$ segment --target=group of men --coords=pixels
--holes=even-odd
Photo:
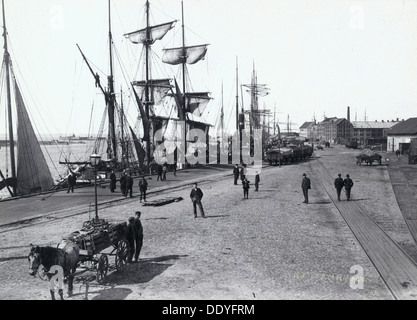
[[[124,172],[120,179],[120,188],[122,193],[126,198],[128,195],[133,198],[133,178],[126,172]],[[142,175],[140,180],[139,180],[140,202],[142,202],[142,198],[146,203],[146,194],[148,187],[148,183],[143,175]],[[115,174],[113,170],[110,175],[110,190],[112,193],[115,192],[117,179]]]
[[[347,201],[350,201],[351,195],[351,187],[352,189],[354,183],[353,182],[350,178],[350,174],[346,174],[346,178],[344,179],[342,178],[340,172],[334,182],[335,189],[336,187],[338,201],[342,201],[340,199],[341,192],[344,186],[345,189]]]
[[[246,174],[246,167],[244,166],[243,165],[240,169],[238,164],[236,164],[233,170],[234,181],[234,185],[236,185],[240,175],[244,195],[244,199],[248,199],[250,186],[250,181],[247,179]],[[255,178],[255,191],[259,191],[260,176],[258,172],[259,171],[256,171]]]
[[[344,179],[342,178],[340,172],[334,182],[334,183],[337,193],[337,197],[338,201],[341,201],[340,197],[343,186],[345,189],[347,201],[350,201],[351,197],[351,190],[354,184],[349,174],[346,174],[346,178]],[[309,201],[308,196],[308,190],[311,189],[311,182],[310,180],[304,172],[301,187],[303,192],[304,198],[303,204],[304,203],[308,204]]]

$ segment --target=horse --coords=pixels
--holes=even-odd
[[[61,266],[64,272],[63,277],[68,280],[68,296],[71,296],[73,291],[73,282],[74,276],[79,260],[79,247],[74,243],[64,239],[56,248],[52,247],[42,247],[30,245],[30,252],[28,256],[29,266],[29,273],[31,276],[35,276],[40,265],[42,265],[47,274],[49,281],[54,274],[49,272],[52,266],[57,265]],[[57,291],[60,296],[61,300],[63,300],[63,291],[61,288]],[[53,289],[50,290],[52,300],[55,300],[55,293]]]

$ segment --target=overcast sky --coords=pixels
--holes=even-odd
[[[365,114],[370,121],[415,117],[417,108],[417,0],[365,0],[361,1],[337,0],[184,0],[184,7],[187,45],[210,43],[205,60],[188,67],[195,91],[209,90],[214,98],[209,104],[205,118],[213,123],[218,116],[222,98],[222,84],[226,124],[233,129],[236,91],[236,56],[239,64],[239,84],[250,83],[254,64],[256,68],[258,83],[267,84],[271,93],[260,100],[260,106],[273,111],[276,104],[278,121],[285,122],[289,114],[293,129],[314,118],[320,121],[326,116],[346,117],[347,106],[351,106],[351,120],[364,120]],[[107,0],[5,0],[7,25],[14,68],[29,109],[39,131],[45,133],[82,134],[98,130],[104,108],[104,98],[94,86],[94,82],[76,46],[77,42],[104,81],[108,71],[108,13]],[[129,99],[128,81],[143,79],[138,70],[141,48],[124,38],[123,34],[144,27],[144,0],[113,0],[111,4],[112,14],[112,31],[116,50],[115,59],[116,89],[125,91],[124,100],[133,125],[137,108]],[[157,61],[163,47],[180,46],[181,24],[181,0],[155,0],[150,1],[153,21],[157,24],[177,19],[176,25],[161,42],[153,47]],[[153,73],[165,77],[178,76],[178,68],[154,62]],[[0,133],[4,133],[4,96],[0,110]],[[249,95],[243,91],[244,108],[249,108]],[[90,113],[94,104],[93,119],[90,129]],[[122,63],[125,73],[120,72],[119,59]]]

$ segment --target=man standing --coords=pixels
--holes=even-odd
[[[162,182],[163,180],[162,176],[163,170],[162,165],[158,164],[157,171],[157,181],[161,180]]]
[[[239,169],[238,164],[236,164],[233,170],[234,180],[234,185],[237,185],[237,181],[239,177]]]
[[[136,231],[135,224],[135,218],[133,217],[129,217],[128,222],[126,235],[126,239],[129,244],[130,251],[129,249],[128,263],[132,263],[132,259],[135,252],[134,248],[135,248]]]
[[[303,177],[302,183],[301,185],[303,193],[305,200],[302,202],[308,204],[308,190],[311,189],[311,184],[310,180],[306,175],[304,172]]]
[[[245,177],[243,181],[242,180],[244,195],[244,199],[248,199],[248,195],[250,186],[250,181]]]
[[[141,223],[140,216],[141,218],[141,213],[140,211],[136,211],[135,214],[136,215],[135,218],[134,222],[135,228],[135,250],[134,261],[136,262],[138,261],[141,250],[143,243],[143,227]]]
[[[345,192],[346,192],[347,201],[350,201],[351,192],[351,188],[352,188],[354,184],[352,180],[350,178],[349,174],[346,174],[346,179],[344,181]]]
[[[148,184],[144,176],[143,175],[139,181],[140,198],[140,202],[142,202],[142,196],[144,200],[145,203],[146,201],[146,193]]]
[[[112,169],[110,176],[110,189],[112,194],[115,191],[116,187],[116,183],[117,181],[116,176],[113,170]]]
[[[128,193],[130,197],[133,197],[132,193],[133,191],[133,178],[129,175],[131,174],[127,174],[126,177],[126,182],[125,197],[129,196],[128,195]]]
[[[76,177],[74,173],[72,172],[71,172],[67,179],[68,187],[67,193],[71,192],[70,191],[70,189],[73,194],[74,191],[74,187],[76,183]]]
[[[258,171],[256,171],[255,180],[255,191],[258,191],[259,186],[260,178]]]
[[[193,189],[191,190],[190,197],[193,203],[194,217],[197,218],[197,211],[196,207],[198,206],[202,217],[204,218],[207,216],[205,216],[201,201],[203,196],[203,193],[200,188],[197,187],[197,183],[195,183]]]
[[[126,184],[127,176],[126,172],[123,172],[123,173],[120,179],[120,188],[123,196],[125,196],[126,192]]]
[[[342,190],[344,185],[344,181],[341,177],[341,174],[338,174],[338,176],[335,180],[334,183],[335,189],[336,187],[338,201],[340,201],[340,197],[341,193]]]
[[[245,177],[245,168],[243,164],[240,170],[240,178],[242,182],[243,182],[243,181]]]
[[[162,171],[163,171],[162,176],[162,181],[166,181],[166,176],[168,168],[167,170],[167,164],[166,162],[163,166]]]

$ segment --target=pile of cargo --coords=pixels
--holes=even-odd
[[[98,220],[93,219],[93,220],[84,222],[82,229],[74,232],[67,236],[62,239],[69,240],[77,244],[80,249],[89,251],[94,252],[99,252],[107,248],[121,240],[125,238],[127,227],[127,222],[114,223],[110,223],[102,219]]]

